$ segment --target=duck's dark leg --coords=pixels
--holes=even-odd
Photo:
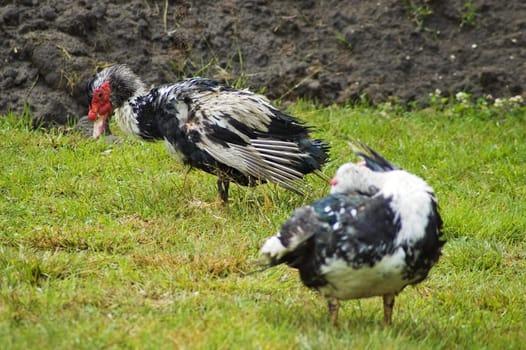
[[[333,298],[329,298],[328,300],[329,316],[330,321],[334,327],[335,326],[337,325],[337,321],[339,308],[339,302],[337,299]]]
[[[384,316],[384,325],[390,325],[392,322],[392,315],[395,299],[395,294],[386,294],[384,295],[383,296]]]
[[[223,204],[228,204],[228,198],[229,184],[229,180],[219,179],[217,181],[217,185],[220,198],[222,200]]]

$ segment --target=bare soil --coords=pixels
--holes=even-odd
[[[285,0],[151,1],[143,0],[121,1],[0,0],[0,59],[0,114],[12,110],[20,112],[26,104],[38,122],[64,124],[67,119],[78,120],[87,114],[88,104],[85,89],[86,79],[107,64],[126,63],[150,84],[168,83],[192,75],[211,77],[264,92],[271,99],[292,100],[301,97],[313,99],[323,104],[354,102],[366,96],[373,104],[391,100],[426,103],[429,93],[439,89],[446,95],[464,91],[480,96],[507,97],[526,93],[526,2],[519,0],[503,1],[491,0],[409,0],[343,1]]]

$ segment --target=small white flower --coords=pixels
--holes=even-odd
[[[523,97],[520,95],[515,95],[517,96],[510,97],[509,100],[510,102],[514,103],[519,104],[523,103]]]
[[[469,96],[467,93],[463,92],[457,92],[455,96],[456,100],[460,102],[464,102],[468,100]]]
[[[437,98],[441,97],[441,93],[442,93],[440,89],[439,90],[438,88],[434,90],[434,92],[429,93],[429,97],[432,98]]]
[[[504,103],[503,99],[499,98],[496,98],[494,104],[495,107],[503,107]]]
[[[475,49],[479,46],[475,43],[474,44],[473,43],[471,47],[473,48],[471,49]]]

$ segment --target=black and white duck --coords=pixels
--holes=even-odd
[[[297,209],[283,225],[277,234],[267,239],[260,250],[260,255],[272,266],[284,263],[299,270],[301,280],[307,287],[317,290],[328,299],[330,319],[334,325],[337,321],[339,300],[355,299],[381,296],[383,300],[385,325],[391,323],[395,296],[407,286],[417,284],[426,278],[431,268],[438,260],[445,241],[441,239],[442,220],[437,208],[437,200],[431,187],[421,178],[393,165],[374,150],[359,142],[355,147],[355,153],[364,160],[360,163],[346,163],[339,168],[331,182],[331,194],[309,205]]]
[[[303,179],[306,174],[315,173],[324,179],[320,169],[328,159],[328,145],[321,140],[310,138],[311,128],[298,119],[282,112],[271,104],[265,97],[247,90],[235,89],[219,82],[203,78],[190,78],[148,90],[140,78],[124,65],[115,65],[104,69],[88,82],[88,96],[90,103],[88,119],[94,122],[93,137],[98,138],[105,129],[112,114],[123,131],[145,140],[163,140],[171,154],[184,164],[200,169],[217,176],[218,191],[222,202],[227,203],[230,181],[245,186],[253,186],[267,182],[272,182],[299,194],[305,194],[307,187]]]

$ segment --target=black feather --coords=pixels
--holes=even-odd
[[[367,167],[374,171],[383,172],[401,169],[390,162],[383,157],[377,152],[373,149],[367,145],[359,141],[355,141],[352,146],[356,155],[362,158],[366,163]]]

